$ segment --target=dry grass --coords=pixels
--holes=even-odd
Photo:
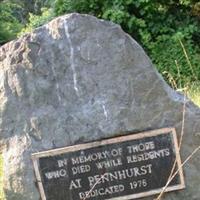
[[[179,168],[175,171],[171,177],[169,177],[169,178],[161,193],[159,195],[155,200],[161,200],[163,196],[166,189],[170,183],[175,177],[179,172],[184,165],[188,163],[188,162],[200,149],[200,144],[198,147],[194,149],[192,153],[186,158]]]
[[[164,195],[164,193],[170,183],[175,177],[186,163],[197,153],[197,150],[198,152],[200,148],[200,144],[198,147],[194,149],[192,153],[188,156],[178,169],[175,171],[174,172],[176,165],[177,161],[175,159],[175,161],[172,168],[171,172],[168,178],[168,180],[166,184],[163,188],[161,192],[155,200],[161,200]],[[186,104],[187,90],[186,92],[185,90],[184,96],[184,100],[182,114],[182,124],[181,133],[178,146],[179,154],[181,149],[184,133],[185,123]]]
[[[181,81],[182,78],[180,74],[180,67],[177,61],[175,59],[175,62],[177,69],[180,82],[180,83],[179,87],[175,80],[174,82],[174,80],[172,76],[169,80],[169,81],[174,89],[177,90],[184,92],[184,100],[182,114],[182,126],[180,139],[179,146],[179,153],[182,146],[182,142],[184,133],[185,121],[186,101],[186,97],[187,97],[193,101],[196,105],[200,107],[200,83],[197,78],[192,65],[191,64],[191,63],[184,45],[180,39],[179,41],[183,50],[184,55],[191,70],[193,78],[194,78],[195,82],[183,86],[181,83]],[[168,180],[166,184],[163,188],[161,192],[155,200],[161,200],[163,196],[165,191],[170,183],[175,177],[184,165],[200,150],[200,145],[193,150],[193,151],[185,160],[181,165],[181,167],[179,168],[174,172],[176,164],[176,161],[175,161],[170,174]]]
[[[198,80],[198,77],[197,77],[193,67],[191,63],[190,59],[188,55],[184,45],[180,39],[179,41],[181,46],[186,60],[188,64],[189,69],[190,68],[192,75],[192,76],[195,81],[191,83],[187,83],[185,87],[189,88],[188,89],[188,96],[194,103],[200,107],[200,80]],[[175,63],[177,67],[180,83],[182,78],[182,76],[181,78],[180,71],[180,67],[177,62],[176,60]],[[182,88],[182,85],[179,86]]]

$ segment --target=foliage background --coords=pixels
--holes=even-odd
[[[188,88],[191,94],[191,91],[199,92],[200,85],[200,4],[199,0],[124,0],[50,0],[1,0],[0,5],[0,44],[3,44],[41,25],[49,21],[54,17],[68,13],[75,12],[90,14],[102,19],[110,20],[121,25],[121,27],[140,43],[146,51],[159,71],[173,88],[179,89]]]

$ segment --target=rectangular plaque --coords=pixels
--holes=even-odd
[[[175,170],[179,169],[179,172],[165,190],[170,191],[182,189],[185,187],[177,141],[175,128],[166,128],[162,129],[135,134],[99,141],[56,149],[32,154],[32,156],[35,172],[42,200],[122,200],[135,199],[160,193],[167,182],[175,162],[176,163]]]

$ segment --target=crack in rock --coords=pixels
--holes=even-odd
[[[74,58],[74,49],[73,47],[71,38],[69,33],[69,29],[67,23],[64,23],[64,26],[65,34],[68,40],[70,49],[70,65],[73,73],[73,77],[74,89],[76,92],[77,96],[79,96],[79,91],[77,81],[77,75],[75,67]]]

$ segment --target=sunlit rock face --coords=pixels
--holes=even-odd
[[[164,127],[176,127],[179,136],[181,131],[184,100],[182,96],[174,92],[163,80],[154,68],[151,62],[141,47],[117,25],[110,22],[103,21],[87,15],[73,14],[57,18],[49,23],[22,37],[5,45],[0,48],[0,109],[1,113],[0,126],[0,143],[3,150],[4,164],[4,187],[7,200],[38,200],[40,196],[36,184],[31,158],[31,154],[40,151],[52,149],[126,134],[132,132],[136,132]],[[183,161],[200,143],[200,110],[187,100],[185,111],[184,135],[181,153]],[[184,199],[197,200],[200,196],[199,184],[200,180],[200,152],[185,166],[186,189],[179,192],[173,192],[165,195],[166,200]]]

